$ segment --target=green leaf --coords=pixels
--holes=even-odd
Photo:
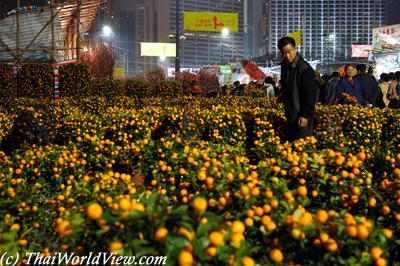
[[[217,252],[217,258],[222,261],[227,262],[229,261],[230,256],[232,248],[231,246],[226,245],[218,247]]]
[[[187,213],[188,209],[188,206],[186,205],[182,205],[178,207],[174,209],[173,208],[172,215],[175,216],[181,216]]]
[[[192,242],[194,250],[196,250],[198,255],[199,255],[200,260],[204,260],[208,257],[207,256],[205,253],[205,248],[209,245],[209,241],[208,237],[202,237],[196,239]]]
[[[214,226],[212,222],[209,222],[205,224],[201,224],[198,228],[196,234],[196,235],[201,236],[207,234],[213,230]]]
[[[187,239],[181,236],[178,236],[168,235],[165,243],[167,248],[167,252],[169,256],[176,257],[178,256],[182,249],[183,250],[189,242]]]
[[[11,232],[2,233],[1,236],[1,237],[4,243],[5,242],[12,242],[16,241],[17,237],[17,233],[15,231],[11,231]]]

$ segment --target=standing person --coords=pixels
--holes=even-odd
[[[370,107],[376,106],[376,101],[379,95],[379,87],[378,83],[374,77],[366,73],[368,67],[364,64],[360,64],[358,65],[357,66],[357,70],[358,74],[355,79],[354,88],[355,91],[359,91],[361,93],[361,97],[356,99],[358,99],[360,104],[363,105]]]
[[[265,78],[265,80],[264,85],[267,96],[268,97],[273,98],[271,97],[275,97],[275,92],[274,83],[275,83],[272,77],[269,76]]]
[[[389,74],[390,78],[391,79],[389,84],[388,95],[391,100],[399,100],[400,98],[397,92],[398,82],[398,81],[400,78],[400,72],[395,72],[397,73],[391,73]]]
[[[337,98],[340,103],[342,99],[342,93],[346,93],[350,95],[351,96],[357,97],[357,99],[362,96],[358,93],[359,92],[355,93],[354,88],[354,69],[353,65],[349,64],[348,63],[345,67],[345,76],[340,80],[338,88],[336,95],[336,100]]]
[[[245,96],[246,86],[245,84],[240,84],[238,88],[238,96]]]
[[[331,78],[327,86],[326,91],[326,96],[325,101],[327,105],[331,105],[334,104],[336,98],[336,94],[339,86],[340,80],[340,76],[338,72],[333,72],[331,76]]]
[[[390,76],[386,73],[382,73],[380,76],[380,82],[379,86],[380,90],[380,96],[378,99],[377,103],[377,107],[383,108],[388,106],[389,104],[389,98],[387,97],[388,95],[389,86]]]
[[[288,37],[284,37],[278,41],[278,47],[281,53],[283,60],[281,64],[281,76],[282,86],[281,99],[283,103],[287,120],[286,137],[286,141],[293,141],[297,139],[312,135],[314,120],[314,112],[317,99],[317,86],[314,71],[311,67],[301,56],[297,51],[294,38]]]
[[[230,93],[230,95],[237,96],[239,95],[239,89],[240,83],[239,81],[235,81],[233,84],[233,87]]]
[[[324,105],[328,105],[328,87],[331,77],[329,74],[326,74],[322,76],[322,81],[319,85],[319,102]]]

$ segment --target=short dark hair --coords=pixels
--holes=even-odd
[[[322,77],[322,79],[326,82],[330,80],[331,79],[331,75],[327,74],[324,74]]]
[[[385,73],[383,73],[380,75],[380,79],[385,82],[389,82],[390,81],[390,77],[389,74]]]
[[[365,73],[367,69],[367,66],[364,64],[358,64],[356,68],[357,70],[358,71],[362,73]]]
[[[273,78],[269,76],[265,78],[265,83],[269,84],[273,84],[274,82]]]
[[[287,36],[282,38],[278,41],[278,49],[280,50],[287,45],[290,44],[294,47],[296,47],[296,43],[294,39],[290,37]]]
[[[332,78],[340,77],[339,76],[339,72],[335,71],[336,72],[332,72]]]
[[[348,68],[349,67],[355,67],[351,64],[346,64],[345,67],[345,72]]]
[[[394,79],[395,79],[399,80],[400,78],[400,71],[396,71],[394,75]]]

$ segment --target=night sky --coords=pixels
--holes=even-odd
[[[398,24],[400,24],[400,0],[386,0],[387,2],[388,11],[387,16],[387,25]],[[11,9],[15,8],[17,0],[0,0],[0,14],[6,13],[6,12],[11,10]],[[42,6],[47,4],[48,0],[20,0],[21,7],[22,6],[27,6],[31,5]],[[53,1],[57,2],[57,0]]]

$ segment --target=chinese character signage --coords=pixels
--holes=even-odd
[[[221,32],[225,28],[229,29],[230,32],[238,32],[238,13],[232,13],[210,12],[184,12],[184,30],[189,31],[200,31],[217,32]]]
[[[171,57],[175,57],[176,55],[176,44],[174,43],[154,43],[142,42],[141,45],[141,56],[156,56],[156,57],[160,56]]]
[[[395,24],[397,25],[393,25],[377,28],[376,27],[373,31],[373,46],[375,50],[383,50],[387,49],[394,50],[400,49],[400,24]]]
[[[371,45],[362,45],[352,44],[352,57],[357,58],[365,58],[369,57],[370,52],[373,50],[373,46]]]

